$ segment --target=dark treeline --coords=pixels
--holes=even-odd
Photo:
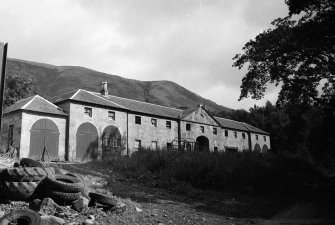
[[[270,133],[271,135],[271,152],[278,154],[289,154],[309,161],[331,172],[335,172],[335,113],[333,109],[317,107],[309,105],[296,105],[284,106],[274,105],[270,102],[267,102],[266,105],[261,107],[255,106],[247,111],[242,109],[229,112],[222,112],[218,113],[219,116],[248,123]]]

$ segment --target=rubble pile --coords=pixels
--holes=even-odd
[[[0,225],[14,224],[13,222],[21,221],[22,224],[31,224],[35,225],[42,224],[65,224],[64,217],[66,218],[69,207],[80,213],[88,212],[90,207],[101,208],[102,210],[119,212],[125,210],[126,205],[120,202],[113,196],[106,195],[93,192],[89,192],[82,177],[78,174],[74,173],[70,173],[62,174],[62,171],[56,167],[56,169],[41,162],[26,158],[22,158],[19,164],[15,163],[14,167],[1,169],[0,172],[0,201],[8,204],[12,201],[24,201],[29,203],[29,209],[14,210],[2,216],[0,220]],[[99,224],[94,221],[94,216],[90,214],[87,220],[82,224]]]

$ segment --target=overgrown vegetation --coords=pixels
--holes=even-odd
[[[248,151],[244,152],[230,153],[221,152],[217,153],[205,152],[189,152],[162,150],[155,151],[148,149],[143,149],[134,153],[129,157],[122,157],[106,162],[116,170],[123,173],[128,177],[141,179],[152,178],[156,178],[158,185],[171,188],[177,188],[181,184],[202,188],[219,190],[228,189],[250,190],[270,194],[297,194],[305,184],[310,183],[319,182],[322,177],[320,172],[315,171],[310,163],[295,157],[282,155],[266,154]]]

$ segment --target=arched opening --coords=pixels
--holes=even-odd
[[[98,158],[98,133],[96,127],[92,124],[88,122],[81,124],[78,129],[76,135],[76,160],[81,162],[90,161]]]
[[[262,152],[266,152],[264,153],[268,152],[269,149],[268,148],[266,144],[264,144],[262,148]]]
[[[254,147],[254,150],[260,152],[261,152],[261,148],[259,144],[257,142]]]
[[[30,132],[30,138],[29,157],[32,158],[41,159],[44,151],[44,160],[49,160],[54,161],[58,160],[59,142],[59,131],[57,126],[52,120],[48,119],[38,119],[32,126]]]
[[[198,145],[198,150],[201,151],[209,151],[209,141],[207,137],[203,136],[198,136],[200,137],[197,137],[196,141]]]
[[[112,156],[119,155],[121,154],[121,134],[118,128],[112,125],[110,125],[105,128],[102,135],[102,158],[105,159],[106,159]]]

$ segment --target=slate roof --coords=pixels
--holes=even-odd
[[[184,110],[153,104],[135,100],[120,97],[111,95],[106,96],[99,94],[101,93],[87,91],[80,89],[79,90],[73,91],[60,95],[51,98],[50,100],[55,104],[66,100],[73,100],[111,107],[125,109],[129,110],[133,112],[143,113],[155,116],[159,116],[177,119],[185,117],[197,109],[197,108],[188,109]],[[248,132],[249,131],[256,133],[264,134],[269,135],[268,133],[250,125],[246,123],[236,121],[219,117],[213,117],[222,127],[227,128]]]
[[[4,114],[7,114],[15,111],[22,110],[27,110],[37,112],[52,114],[65,116],[67,115],[62,109],[45,99],[38,95],[35,95],[19,101],[10,106],[4,110]]]
[[[122,106],[130,110],[130,111],[148,114],[166,117],[173,118],[177,119],[182,114],[183,110],[178,109],[164,106],[158,105],[153,104],[125,98],[110,95],[108,96],[103,96],[98,93],[94,92],[90,92],[96,96],[100,96],[107,100]]]

